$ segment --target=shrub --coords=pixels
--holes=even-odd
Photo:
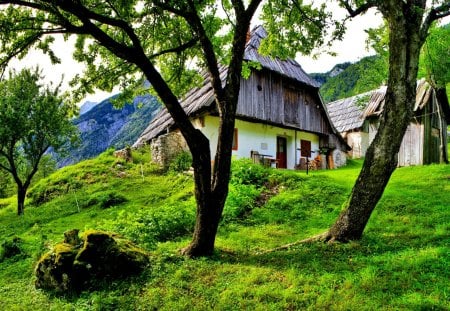
[[[269,175],[269,169],[264,167],[261,165],[252,163],[251,159],[240,159],[232,162],[232,171],[231,180],[230,180],[232,184],[253,185],[256,187],[262,187],[268,181]]]
[[[98,204],[100,208],[105,209],[114,206],[116,206],[128,201],[125,197],[121,195],[114,192],[107,192],[105,193],[101,193],[98,195],[90,198],[87,203],[86,207],[92,206]]]
[[[222,216],[222,222],[226,223],[231,221],[242,220],[255,206],[255,202],[256,198],[260,195],[261,191],[257,189],[254,185],[230,184],[229,193],[227,198]]]
[[[187,171],[192,165],[192,157],[190,153],[186,151],[182,151],[170,162],[169,167],[169,171],[176,172],[180,172]]]
[[[133,212],[121,211],[116,219],[112,221],[107,221],[102,226],[107,230],[118,232],[131,239],[136,243],[144,246],[149,249],[155,248],[157,242],[167,241],[187,234],[193,231],[195,220],[195,204],[193,199],[183,202],[178,202],[154,208],[150,207]]]
[[[1,246],[0,253],[0,262],[6,259],[14,257],[18,255],[23,254],[22,245],[22,239],[16,236],[12,238],[7,240],[4,240],[0,246]]]

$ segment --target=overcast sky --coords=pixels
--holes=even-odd
[[[332,50],[338,54],[335,58],[327,54],[322,54],[319,58],[315,59],[305,56],[301,56],[297,57],[297,61],[301,64],[304,70],[309,73],[314,72],[327,72],[336,64],[349,61],[354,62],[365,56],[373,54],[373,51],[367,51],[365,43],[366,37],[365,29],[376,27],[380,25],[382,21],[380,14],[375,14],[375,11],[369,11],[366,15],[357,17],[348,23],[348,30],[343,41],[334,43]],[[13,61],[10,66],[19,70],[22,68],[39,65],[44,71],[44,74],[48,80],[58,84],[64,74],[64,84],[66,88],[69,80],[77,73],[81,73],[82,66],[72,60],[71,52],[74,40],[65,43],[62,37],[58,37],[54,46],[56,55],[61,58],[62,63],[57,65],[51,65],[47,57],[38,52],[34,52],[28,55],[25,59],[18,61]],[[103,92],[99,92],[88,96],[85,100],[98,102],[106,98],[109,94]],[[334,12],[341,15],[346,14],[338,8],[333,8]]]

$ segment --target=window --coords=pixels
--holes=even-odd
[[[235,127],[234,132],[232,146],[232,150],[238,150],[238,129],[236,128]]]
[[[301,140],[300,143],[301,156],[304,157],[311,157],[311,141],[305,140]]]

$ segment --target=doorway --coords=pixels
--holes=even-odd
[[[286,152],[287,140],[285,137],[281,137],[277,136],[277,147],[276,158],[278,165],[277,163],[277,168],[287,168],[287,154]]]

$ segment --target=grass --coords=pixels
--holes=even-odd
[[[0,199],[0,237],[8,242],[19,236],[21,254],[0,260],[0,310],[299,310],[448,310],[450,306],[450,210],[450,167],[446,165],[401,168],[396,170],[368,225],[362,240],[346,244],[318,244],[297,245],[285,251],[267,253],[263,251],[322,232],[333,223],[350,191],[361,166],[361,161],[353,161],[345,168],[329,171],[313,171],[307,177],[305,172],[262,170],[238,161],[233,170],[233,182],[217,238],[215,255],[210,258],[190,260],[180,256],[177,251],[189,242],[193,226],[195,203],[193,199],[192,177],[186,174],[162,173],[148,162],[145,152],[134,154],[135,163],[123,163],[108,152],[98,157],[61,170],[36,185],[31,192],[23,218],[15,216],[15,198]],[[63,232],[74,227],[83,230],[91,228],[114,230],[135,241],[152,253],[152,266],[141,275],[85,291],[76,296],[61,296],[35,289],[33,271],[37,259],[50,247],[61,240]],[[277,186],[278,193],[261,206],[255,203],[267,185]],[[265,180],[257,186],[248,184],[248,180]],[[110,198],[121,198],[106,205]]]

